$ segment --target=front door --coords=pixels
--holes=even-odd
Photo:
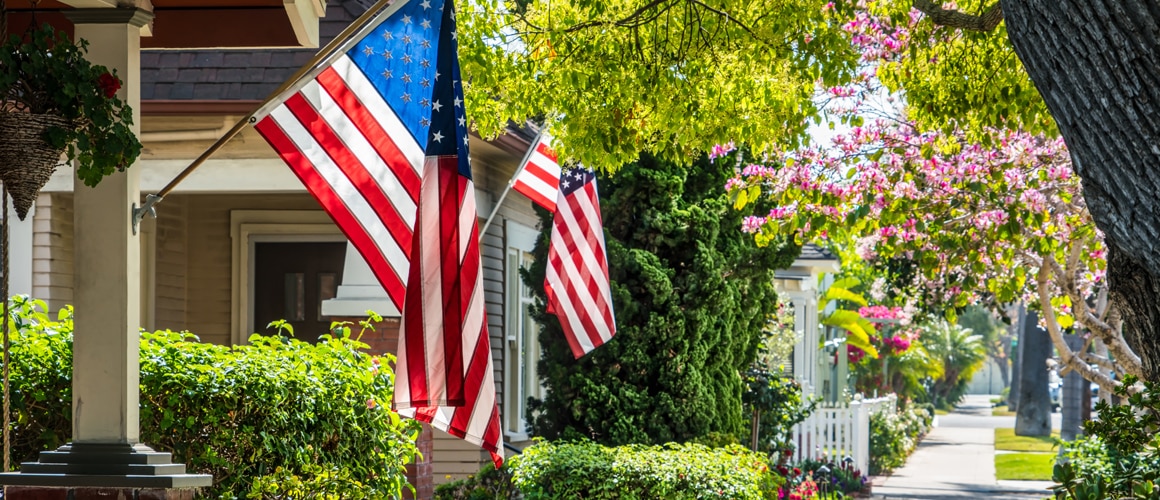
[[[329,331],[331,319],[320,314],[322,301],[335,297],[338,286],[341,282],[346,248],[346,242],[257,242],[254,251],[254,329],[261,333],[272,334],[276,332],[266,326],[273,321],[284,319],[292,326],[296,338],[310,342],[316,342],[319,336]]]

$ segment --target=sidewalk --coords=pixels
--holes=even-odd
[[[920,443],[917,449],[904,466],[885,479],[875,478],[873,490],[874,498],[882,500],[907,499],[977,498],[998,499],[1031,499],[1048,497],[1050,482],[1036,481],[996,481],[994,466],[994,421],[1003,417],[990,417],[990,396],[968,396],[962,405],[949,415],[938,417],[939,426],[933,429]]]

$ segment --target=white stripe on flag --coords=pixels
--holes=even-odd
[[[548,265],[547,280],[558,297],[557,310],[557,316],[560,320],[569,323],[569,331],[574,332],[574,337],[584,352],[591,352],[595,347],[587,334],[587,330],[574,307],[571,295],[567,290],[568,288],[557,273],[554,266]]]
[[[360,101],[376,119],[380,125],[410,163],[416,174],[421,176],[423,172],[423,164],[425,157],[424,151],[409,131],[401,122],[393,110],[383,99],[374,86],[357,66],[345,55],[334,62],[334,69]],[[403,140],[410,137],[411,141]]]
[[[558,204],[558,216],[563,215],[563,220],[567,226],[570,237],[576,242],[574,250],[578,252],[583,261],[584,266],[590,273],[597,287],[596,293],[591,294],[603,297],[610,297],[610,289],[606,277],[599,271],[605,268],[598,262],[595,252],[596,248],[589,243],[599,243],[603,251],[602,223],[595,215],[597,209],[593,207],[588,194],[589,187],[585,187],[580,191],[576,192],[572,197],[579,205],[580,214],[572,212],[570,204],[566,203],[562,205]],[[580,229],[579,218],[585,218],[590,231]],[[563,258],[570,264],[574,264],[571,258]],[[589,238],[600,241],[589,242]],[[583,275],[577,274],[569,274],[578,277]]]
[[[405,282],[408,263],[406,255],[402,253],[394,239],[374,210],[358,190],[325,152],[323,148],[284,105],[279,105],[270,112],[269,116],[280,127],[296,146],[303,156],[307,157],[316,170],[329,184],[361,226],[372,239],[381,255],[389,262],[396,273],[401,273],[401,281]]]
[[[418,223],[422,226],[416,233],[416,237],[422,237],[425,244],[421,244],[422,255],[415,255],[414,265],[420,265],[420,279],[418,283],[408,281],[408,286],[419,286],[422,297],[422,320],[427,386],[434,389],[427,398],[430,405],[448,400],[446,346],[443,342],[444,291],[442,290],[443,274],[440,258],[441,202],[440,198],[439,159],[435,157],[428,157],[425,162],[420,201],[421,206]]]
[[[409,228],[413,229],[417,206],[378,153],[362,133],[327,92],[315,81],[303,88],[301,92],[354,155],[394,206]]]

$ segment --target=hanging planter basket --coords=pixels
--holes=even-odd
[[[19,219],[24,220],[40,190],[48,181],[55,170],[62,162],[63,148],[54,148],[44,140],[46,130],[53,127],[69,130],[74,128],[68,119],[52,114],[38,114],[7,111],[0,113],[0,135],[3,139],[0,143],[0,181],[6,186],[13,201],[13,205]]]

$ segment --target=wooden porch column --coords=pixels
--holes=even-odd
[[[131,168],[104,178],[96,188],[89,188],[76,178],[74,190],[75,265],[74,286],[75,322],[73,384],[73,438],[75,443],[103,443],[136,444],[139,440],[139,392],[140,240],[131,227],[130,206],[140,203],[139,168]],[[75,19],[75,36],[89,41],[88,60],[114,70],[124,83],[118,96],[134,109],[134,133],[140,132],[140,29],[152,19],[152,14],[141,10],[103,9],[91,11],[94,19]]]
[[[20,472],[0,474],[6,499],[19,500],[119,498],[123,499],[192,500],[196,488],[213,485],[210,475],[186,473],[185,465],[172,463],[171,454],[154,451],[139,442],[139,407],[140,241],[132,226],[131,206],[140,201],[138,166],[104,178],[95,189],[76,181],[74,195],[75,280],[74,285],[75,324],[73,354],[73,441],[57,450],[40,452],[39,461],[22,463]],[[66,14],[75,23],[75,36],[89,41],[88,59],[115,71],[124,83],[119,95],[135,110],[134,124],[140,124],[140,31],[153,17],[149,11],[131,8],[106,9],[76,9]]]

